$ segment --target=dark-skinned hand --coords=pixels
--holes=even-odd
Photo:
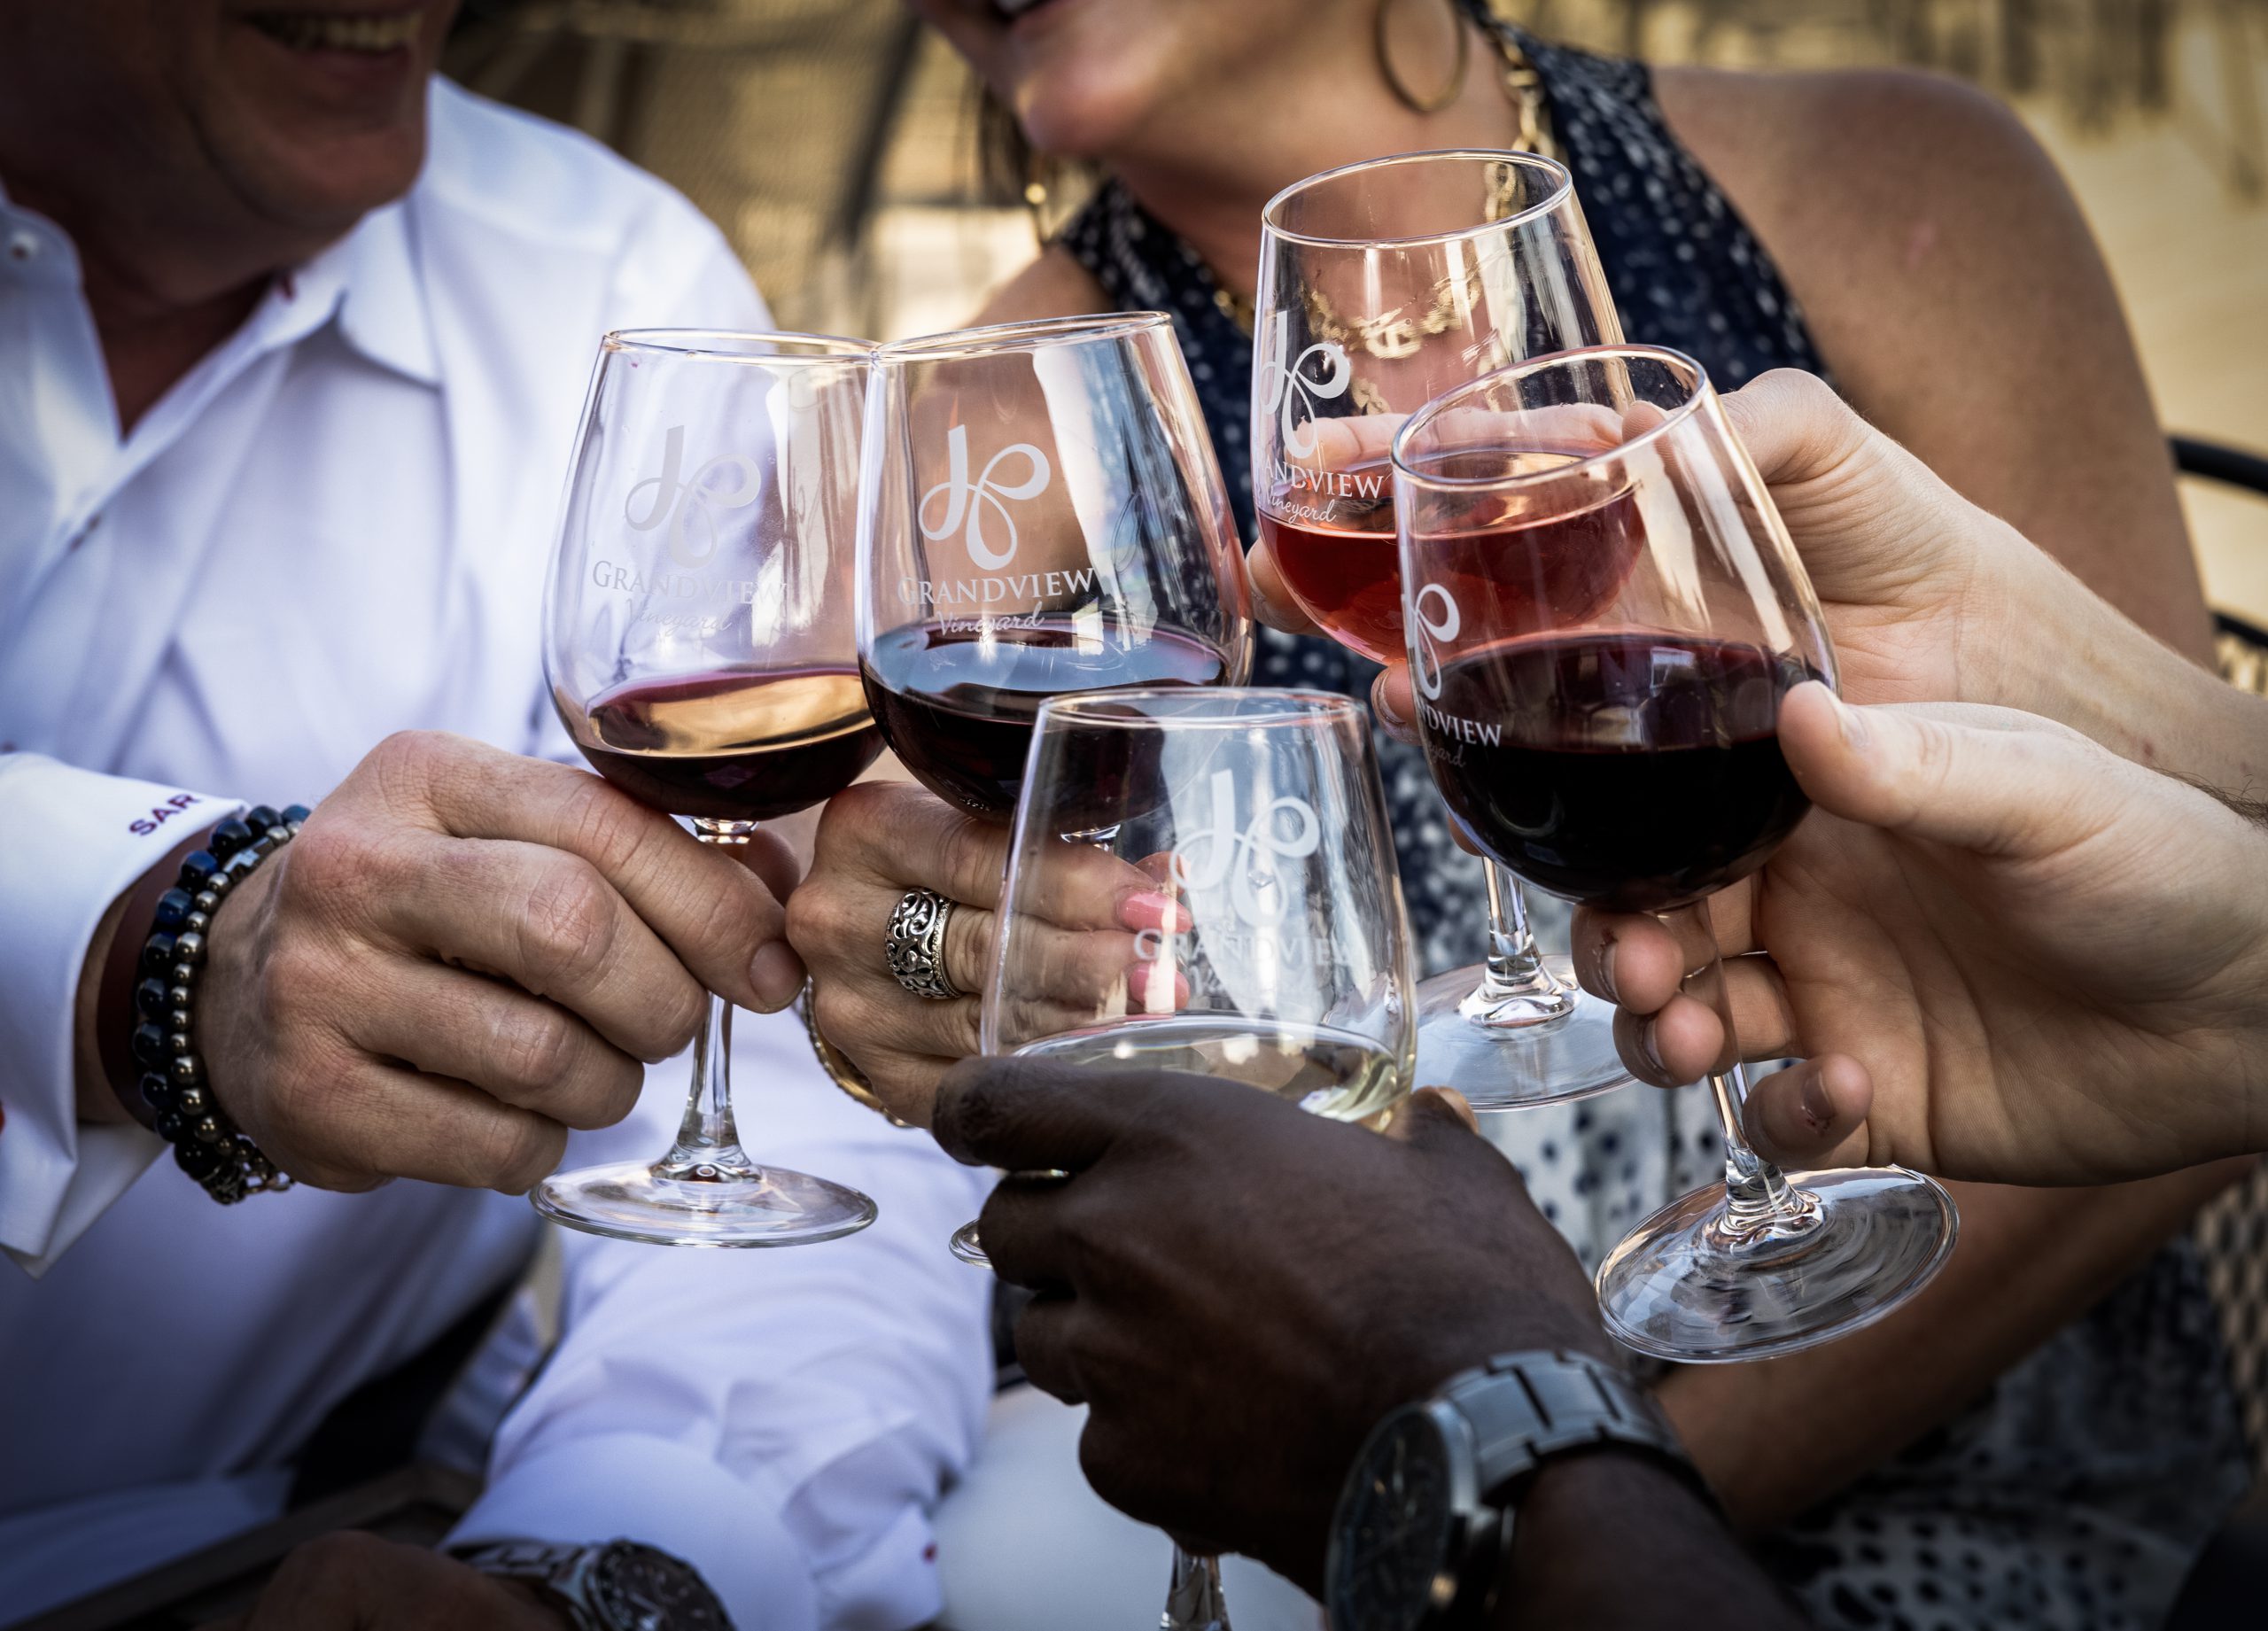
[[[1428,1091],[1415,1097],[1387,1136],[1320,1118],[1240,1083],[1168,1071],[1107,1072],[1011,1058],[967,1060],[945,1075],[936,1105],[935,1134],[957,1157],[1014,1171],[1064,1170],[1068,1180],[1009,1177],[995,1191],[980,1220],[985,1248],[1004,1278],[1040,1293],[1017,1324],[1017,1355],[1036,1385],[1091,1410],[1081,1443],[1082,1465],[1099,1495],[1132,1517],[1168,1529],[1194,1550],[1249,1553],[1310,1590],[1319,1588],[1332,1510],[1359,1445],[1385,1413],[1497,1352],[1553,1348],[1609,1355],[1590,1285],[1565,1244],[1534,1207],[1513,1166],[1472,1130],[1457,1099]]]

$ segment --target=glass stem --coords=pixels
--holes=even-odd
[[[744,1181],[756,1176],[756,1168],[739,1143],[731,1098],[730,1070],[731,1005],[711,991],[705,996],[703,1025],[695,1039],[690,1093],[676,1140],[654,1169],[662,1177],[694,1183]],[[757,829],[757,822],[695,819],[695,836],[704,843],[742,845]]]
[[[1744,1111],[1748,1083],[1739,1049],[1720,950],[1705,902],[1659,915],[1683,947],[1688,975],[1682,988],[1686,994],[1710,1006],[1719,1015],[1724,1037],[1723,1049],[1707,1076],[1724,1145],[1725,1215],[1709,1226],[1714,1239],[1727,1248],[1764,1249],[1807,1236],[1820,1223],[1820,1208],[1814,1196],[1789,1184],[1778,1167],[1754,1149],[1745,1135]]]
[[[1575,1009],[1578,996],[1550,973],[1534,940],[1518,881],[1494,861],[1485,861],[1484,869],[1489,917],[1487,947],[1481,982],[1459,1006],[1467,1018],[1478,1023],[1507,1027],[1527,1027],[1561,1020]]]
[[[1161,1631],[1231,1631],[1223,1592],[1217,1557],[1187,1554],[1177,1542],[1173,1551],[1172,1572],[1167,1604],[1161,1620]]]

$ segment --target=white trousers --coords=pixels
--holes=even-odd
[[[984,1446],[965,1480],[946,1497],[935,1524],[944,1608],[940,1631],[1155,1631],[1171,1569],[1168,1537],[1114,1511],[1091,1491],[1078,1467],[1077,1445],[1087,1414],[1026,1385],[995,1396]],[[1320,1607],[1293,1585],[1250,1558],[1223,1559],[1223,1588],[1233,1631],[1324,1631]]]

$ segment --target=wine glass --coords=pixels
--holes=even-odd
[[[602,776],[644,804],[691,820],[702,843],[744,845],[758,824],[823,802],[857,779],[882,749],[858,679],[851,624],[858,460],[872,346],[860,341],[789,335],[645,330],[610,333],[602,342],[545,596],[543,661],[554,705],[579,749]],[[730,1005],[711,992],[694,1053],[692,1092],[676,1142],[664,1157],[554,1174],[532,1192],[538,1211],[585,1231],[662,1245],[773,1247],[822,1241],[864,1229],[877,1214],[867,1196],[826,1179],[757,1163],[741,1146],[729,1091]]]
[[[1012,843],[981,1028],[983,1050],[1087,1065],[1164,1068],[1221,1077],[1224,1091],[1257,1088],[1331,1118],[1379,1127],[1407,1095],[1414,1056],[1412,960],[1381,786],[1361,706],[1342,696],[1270,689],[1173,689],[1127,690],[1054,699],[1042,706]],[[1216,1561],[1175,1551],[1165,1631],[1228,1631]],[[1093,819],[1111,831],[1103,845],[1062,838],[1065,827]]]
[[[1766,1358],[1845,1336],[1905,1303],[1944,1265],[1958,1229],[1952,1199],[1930,1178],[1895,1167],[1783,1173],[1750,1146],[1741,1122],[1746,1091],[1705,898],[1762,866],[1809,810],[1776,741],[1780,698],[1798,682],[1835,680],[1835,661],[1815,595],[1768,494],[1699,365],[1674,352],[1612,346],[1519,363],[1446,394],[1410,418],[1394,442],[1409,656],[1420,733],[1436,783],[1464,834],[1526,882],[1579,904],[1662,914],[1688,950],[1688,990],[1719,1007],[1728,1043],[1710,1077],[1726,1146],[1725,1180],[1658,1211],[1609,1255],[1597,1276],[1603,1316],[1618,1340],[1651,1355],[1691,1363]]]
[[[1170,319],[1160,313],[1137,313],[1016,323],[915,339],[880,348],[867,414],[859,522],[858,648],[866,695],[889,747],[923,785],[956,807],[1005,823],[1014,808],[1037,708],[1049,695],[1129,685],[1205,687],[1240,683],[1249,663],[1249,619],[1235,524]]]
[[[1399,661],[1403,638],[1389,441],[1405,416],[1443,392],[1526,356],[1621,339],[1619,321],[1567,170],[1534,153],[1480,150],[1401,154],[1314,175],[1276,196],[1265,207],[1257,298],[1251,439],[1256,515],[1285,587],[1314,622],[1340,643],[1376,662]],[[1419,987],[1419,1080],[1456,1084],[1477,1110],[1501,1110],[1585,1098],[1630,1080],[1613,1045],[1612,1007],[1580,991],[1566,960],[1539,952],[1517,882],[1485,862],[1490,950],[1482,966],[1439,975]]]

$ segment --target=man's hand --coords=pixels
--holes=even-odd
[[[1758,1146],[1792,1165],[1898,1162],[1950,1177],[2021,1184],[2082,1184],[2148,1176],[2268,1146],[2268,832],[2197,789],[2132,764],[2063,728],[2023,714],[1957,706],[1852,709],[1814,684],[1789,695],[1779,733],[1790,768],[1818,807],[1759,874],[1711,899],[1740,1052],[1751,1060],[1809,1054],[1808,1062],[1756,1084],[1746,1118]],[[1576,917],[1575,964],[1585,988],[1623,1005],[1617,1032],[1634,1073],[1661,1086],[1695,1079],[1723,1045],[1715,1011],[1676,988],[1688,958],[1659,920],[1583,912]]]
[[[222,1106],[284,1171],[318,1187],[356,1191],[399,1176],[520,1192],[556,1166],[568,1130],[618,1122],[636,1103],[644,1067],[687,1045],[701,1017],[704,986],[734,1003],[769,1011],[793,1000],[802,969],[781,937],[793,861],[760,834],[744,866],[588,774],[448,735],[406,733],[383,742],[312,815],[300,835],[228,896],[216,914],[198,1011],[206,1064]]]
[[[985,1248],[1001,1275],[1040,1292],[1018,1322],[1017,1355],[1035,1384],[1091,1410],[1080,1449],[1087,1477],[1107,1501],[1205,1549],[1245,1551],[1317,1590],[1332,1510],[1359,1444],[1386,1412],[1499,1351],[1557,1348],[1607,1354],[1590,1285],[1565,1245],[1529,1201],[1516,1170],[1440,1094],[1419,1093],[1391,1138],[1324,1120],[1242,1084],[1176,1072],[1112,1072],[998,1058],[969,1061],[948,1074],[936,1104],[936,1136],[956,1156],[1017,1171],[1068,1170],[1068,1181],[1010,1177],[995,1191],[980,1220]]]
[[[249,1613],[208,1627],[206,1631],[564,1631],[570,1622],[522,1583],[497,1580],[440,1554],[357,1532],[340,1532],[302,1545],[289,1554]]]

